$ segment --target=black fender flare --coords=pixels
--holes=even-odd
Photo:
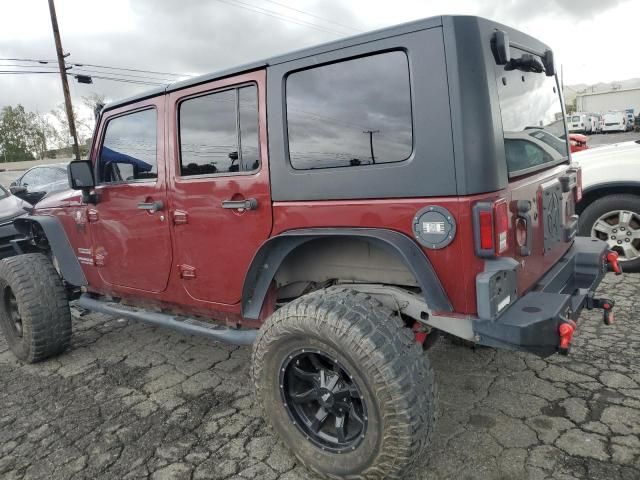
[[[86,286],[88,283],[74,250],[59,219],[53,216],[37,215],[20,218],[14,220],[14,225],[17,231],[27,237],[32,237],[32,225],[36,224],[41,227],[48,240],[52,252],[55,257],[62,276],[67,283],[76,286]]]
[[[289,231],[271,238],[262,245],[254,257],[245,278],[242,297],[242,316],[248,319],[258,319],[269,287],[278,269],[286,257],[299,246],[313,240],[330,237],[353,237],[362,239],[381,247],[401,260],[415,277],[422,290],[426,303],[432,311],[443,312],[452,312],[453,308],[428,258],[415,242],[405,235],[392,230],[372,228],[309,228]]]

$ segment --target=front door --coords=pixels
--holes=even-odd
[[[107,113],[100,132],[101,144],[94,152],[97,187],[97,204],[89,207],[87,213],[93,238],[94,260],[102,280],[117,291],[122,289],[152,292],[160,292],[166,289],[171,267],[172,255],[166,195],[164,148],[164,96],[139,103],[134,107],[126,107]]]
[[[269,236],[272,224],[272,216],[266,146],[265,71],[260,71],[171,93],[168,100],[169,124],[176,123],[169,136],[170,151],[174,157],[171,161],[171,217],[174,241],[176,275],[180,275],[183,288],[195,300],[225,304],[235,304],[240,301],[244,279],[250,263],[258,248]]]

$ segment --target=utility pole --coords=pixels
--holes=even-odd
[[[64,59],[65,57],[62,46],[60,36],[54,4],[54,0],[48,0],[52,26],[56,48],[59,70],[61,77],[62,84],[65,103],[65,108],[67,116],[69,128],[69,132],[72,138],[74,155],[76,160],[80,160],[80,154],[74,117],[70,95],[65,63]]]
[[[373,145],[373,134],[375,133],[379,133],[379,130],[366,130],[362,132],[369,135],[370,150],[372,163],[373,164],[375,164],[375,159]]]

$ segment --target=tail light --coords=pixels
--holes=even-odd
[[[499,199],[493,202],[480,202],[474,205],[473,209],[474,215],[474,234],[476,254],[482,257],[491,257],[499,255],[508,249],[508,235],[509,223],[507,203],[505,199]]]

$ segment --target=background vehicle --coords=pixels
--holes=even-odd
[[[603,115],[604,123],[603,129],[603,133],[612,132],[625,132],[627,128],[627,118],[625,112],[619,111],[614,112],[608,112]]]
[[[16,196],[34,205],[50,192],[69,189],[67,175],[67,163],[59,163],[61,164],[41,165],[32,167],[17,179],[10,184],[10,191]]]
[[[604,146],[578,153],[572,158],[582,167],[583,183],[583,200],[577,205],[577,210],[580,215],[580,235],[591,236],[608,242],[610,248],[618,252],[624,269],[632,271],[640,271],[640,140]]]
[[[640,114],[635,117],[634,130],[636,132],[640,132]]]
[[[11,241],[21,236],[15,228],[13,221],[17,218],[27,214],[27,210],[32,206],[12,194],[2,186],[0,184],[0,258],[4,258],[15,254]]]
[[[599,114],[592,114],[594,113],[590,114],[591,126],[592,124],[591,132],[596,134],[601,133],[602,125],[603,124],[602,120],[602,116]]]
[[[587,128],[591,129],[590,121],[588,119],[586,114],[580,113],[575,113],[570,116],[567,116],[567,126],[569,132],[578,132],[585,133],[587,130]]]
[[[634,117],[633,110],[629,111],[629,110],[626,111],[627,121],[627,126],[626,130],[629,131],[634,129]]]
[[[568,351],[581,309],[602,308],[607,323],[612,301],[593,297],[608,264],[617,265],[605,242],[575,237],[579,221],[573,211],[581,193],[580,170],[571,165],[563,115],[562,99],[551,50],[535,38],[481,18],[441,16],[334,42],[219,73],[185,80],[105,107],[100,113],[89,160],[69,163],[69,179],[74,192],[60,192],[40,200],[32,214],[14,223],[25,238],[17,246],[27,253],[0,261],[0,322],[12,352],[30,363],[64,351],[72,334],[67,299],[77,298],[78,306],[237,344],[253,344],[252,377],[266,419],[303,464],[328,478],[405,478],[425,455],[435,422],[435,378],[425,351],[437,330],[484,345],[548,355]]]

